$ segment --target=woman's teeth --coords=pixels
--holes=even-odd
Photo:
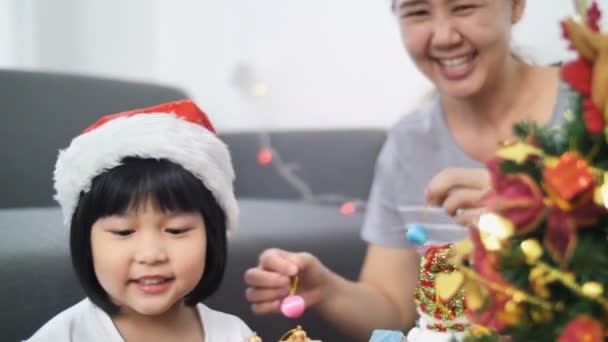
[[[458,67],[463,65],[467,63],[472,59],[472,54],[467,56],[460,57],[456,58],[444,59],[439,59],[439,62],[442,66],[447,67]]]

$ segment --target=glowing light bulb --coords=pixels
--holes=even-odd
[[[493,236],[499,240],[504,240],[512,236],[514,232],[514,226],[512,222],[507,219],[496,214],[491,213],[487,213],[480,216],[479,220],[478,225],[479,230]]]
[[[273,159],[272,149],[268,148],[263,148],[259,150],[257,157],[258,163],[261,165],[267,165],[271,163]]]
[[[268,86],[264,83],[261,82],[254,84],[252,88],[252,95],[256,97],[262,97],[266,96],[268,91]]]
[[[356,213],[357,208],[354,202],[345,202],[340,206],[340,210],[341,214],[346,215],[350,215]]]

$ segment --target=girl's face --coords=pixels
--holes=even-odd
[[[171,309],[176,303],[180,304],[184,297],[196,287],[202,277],[205,265],[206,247],[205,224],[201,213],[164,213],[157,210],[149,203],[138,209],[129,211],[123,215],[117,215],[100,218],[93,224],[91,232],[91,243],[93,263],[98,281],[114,303],[128,312],[133,312],[143,315],[159,315]]]
[[[438,88],[442,93],[456,97],[468,97],[476,94],[493,81],[504,70],[510,57],[511,25],[519,20],[525,6],[525,0],[396,0],[395,12],[399,19],[402,39],[408,52],[417,66]]]

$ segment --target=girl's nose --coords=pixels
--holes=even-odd
[[[147,238],[142,238],[138,245],[134,258],[136,262],[143,264],[151,265],[164,263],[168,260],[168,256],[164,245],[160,237],[145,237]]]

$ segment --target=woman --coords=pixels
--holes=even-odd
[[[435,84],[437,91],[428,103],[402,119],[390,132],[378,160],[362,235],[368,243],[367,252],[358,281],[349,281],[332,272],[312,255],[272,249],[262,252],[258,266],[247,271],[244,278],[248,286],[246,294],[254,312],[261,314],[278,312],[281,298],[288,293],[289,277],[297,273],[301,280],[297,291],[305,298],[307,305],[319,311],[321,315],[341,330],[360,340],[367,340],[372,330],[378,328],[406,330],[414,324],[417,316],[412,296],[417,283],[418,251],[404,239],[403,228],[409,223],[424,220],[420,209],[424,204],[441,207],[458,223],[467,224],[479,214],[476,204],[489,187],[489,177],[482,164],[495,153],[500,141],[511,138],[513,124],[523,120],[533,120],[542,125],[558,123],[567,104],[567,88],[560,82],[558,69],[526,64],[513,54],[510,47],[512,26],[520,20],[525,8],[525,0],[395,0],[392,5],[400,26],[403,44],[420,71]],[[432,240],[446,242],[458,240],[466,234],[462,229],[456,229],[444,224],[429,225]]]

